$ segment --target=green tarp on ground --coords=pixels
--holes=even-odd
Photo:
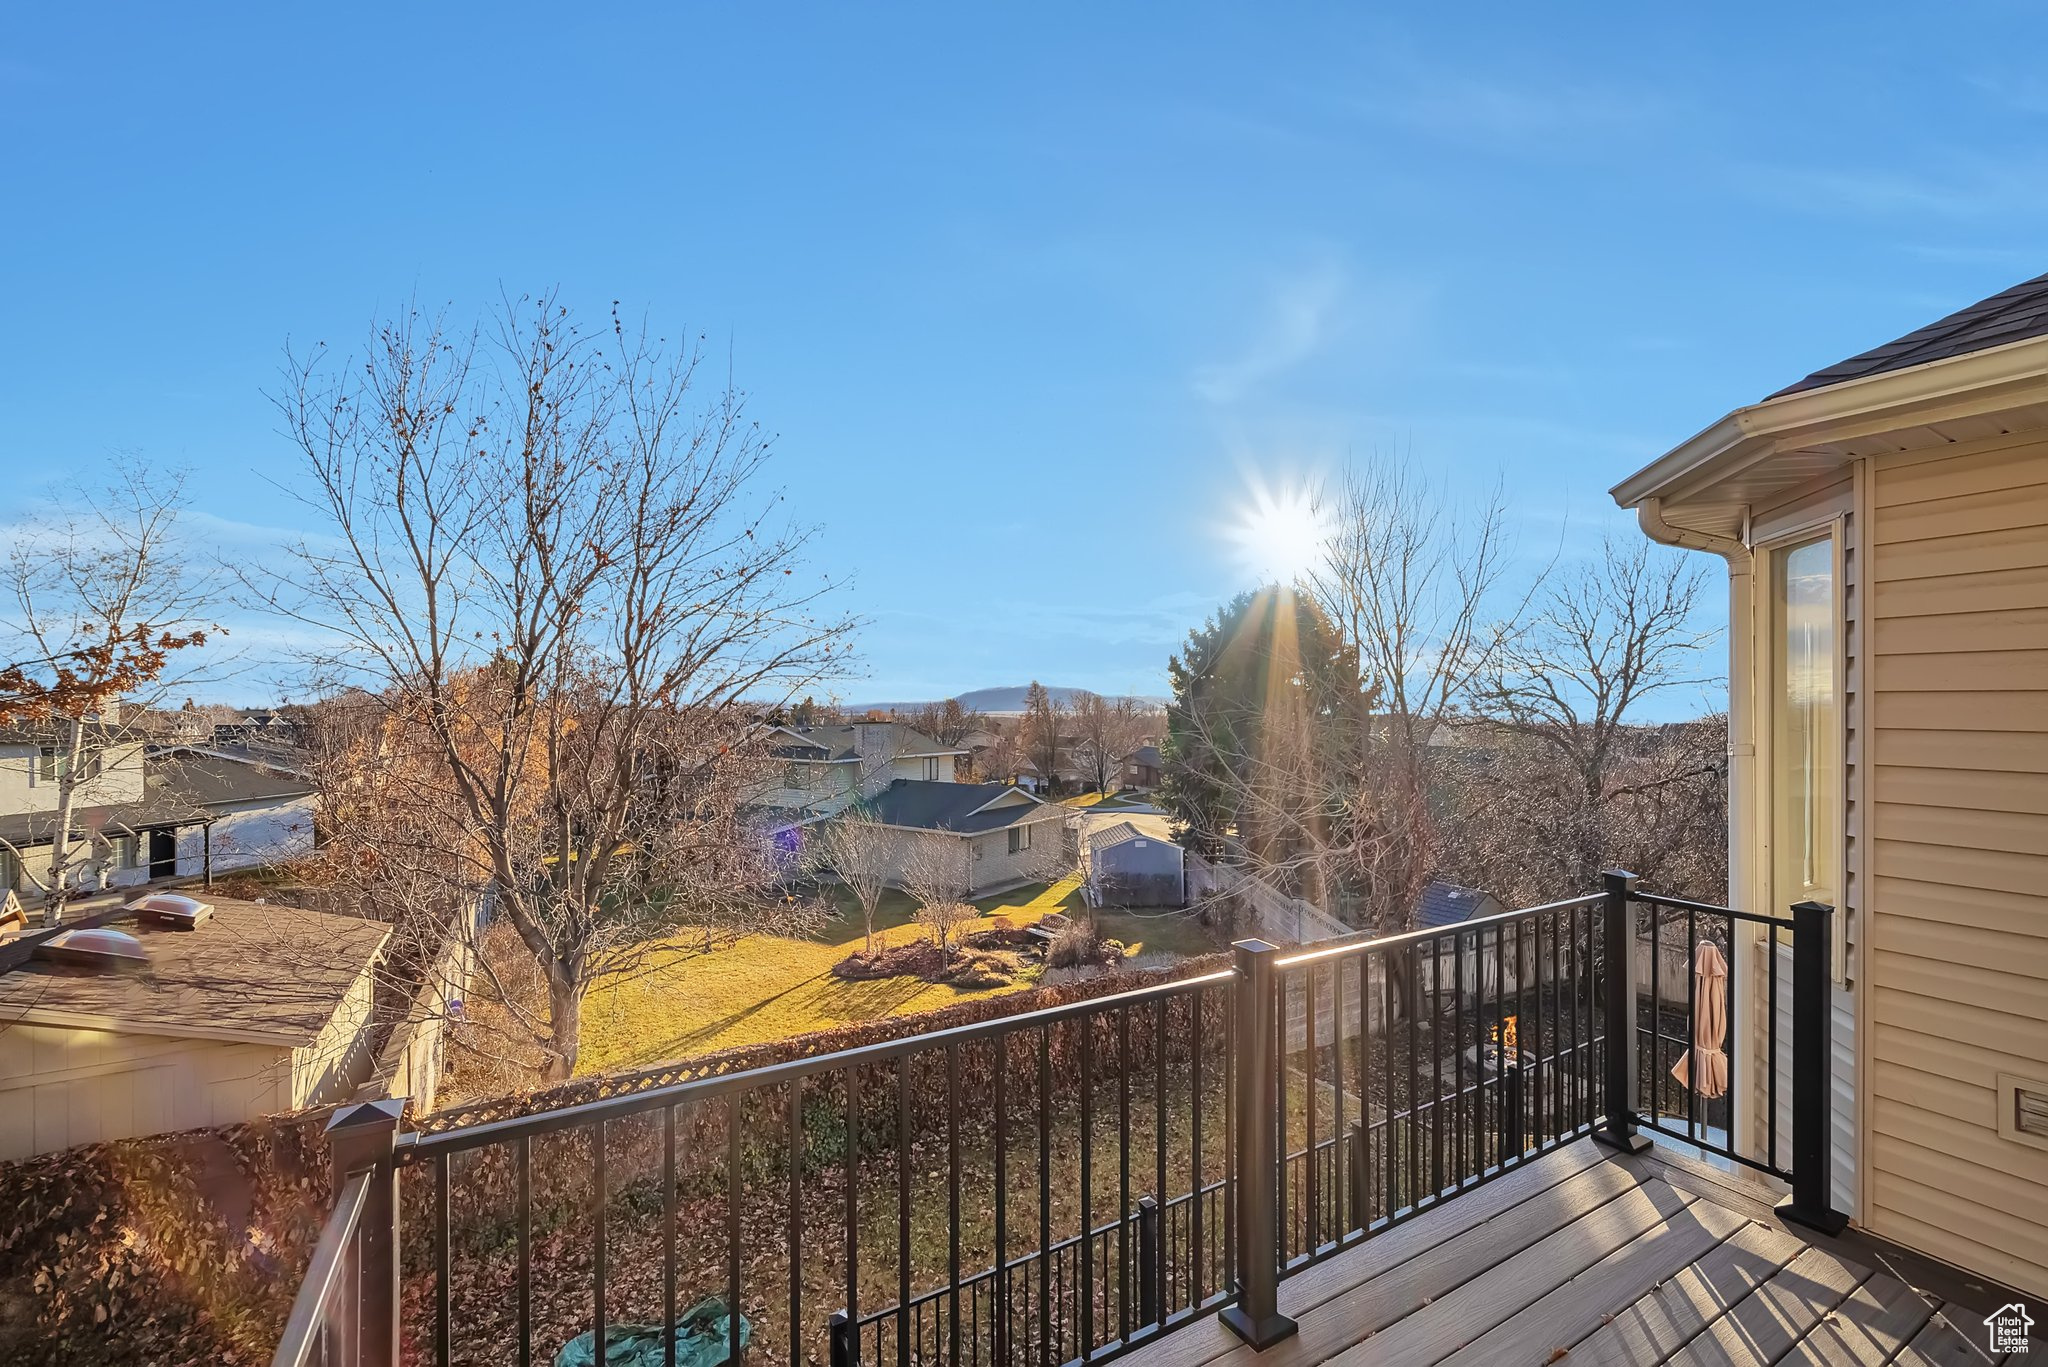
[[[730,1339],[730,1318],[725,1303],[715,1296],[698,1302],[679,1318],[675,1334],[675,1367],[719,1367],[727,1362]],[[623,1323],[607,1326],[603,1367],[664,1367],[663,1326]],[[596,1359],[594,1331],[588,1331],[569,1341],[555,1357],[555,1367],[600,1367]],[[751,1324],[742,1314],[739,1318],[739,1344],[743,1350],[751,1337]]]

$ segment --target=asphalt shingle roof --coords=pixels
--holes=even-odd
[[[1417,902],[1415,918],[1416,929],[1433,929],[1452,925],[1468,920],[1486,900],[1487,893],[1439,880],[1434,880],[1425,887]]]
[[[1957,311],[1890,342],[1824,368],[1769,396],[1773,398],[1930,363],[2048,334],[2048,274],[2043,274]]]
[[[387,924],[281,906],[218,898],[202,892],[195,894],[215,907],[213,918],[194,931],[170,930],[149,923],[121,920],[112,927],[137,937],[148,956],[150,965],[139,974],[107,974],[34,959],[0,976],[0,1022],[37,1010],[114,1019],[140,1029],[249,1031],[307,1044],[318,1034],[391,933]]]
[[[1058,810],[1036,801],[1007,805],[983,813],[976,810],[1004,793],[1018,791],[1009,785],[996,783],[950,783],[941,781],[899,780],[867,801],[866,809],[876,820],[892,825],[969,834],[1001,829],[1030,820],[1060,814]]]

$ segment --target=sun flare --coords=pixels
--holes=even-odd
[[[1249,482],[1239,514],[1229,532],[1242,567],[1262,583],[1292,584],[1319,564],[1329,533],[1328,521],[1311,487],[1298,484],[1267,485],[1255,476]]]

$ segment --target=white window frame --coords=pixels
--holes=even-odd
[[[1028,823],[1009,828],[1008,853],[1013,855],[1028,852],[1031,848],[1032,829]]]
[[[1783,531],[1751,547],[1759,572],[1753,579],[1762,598],[1755,616],[1754,695],[1759,703],[1755,729],[1760,786],[1757,827],[1763,857],[1758,861],[1757,876],[1763,890],[1764,910],[1774,917],[1787,918],[1792,899],[1778,888],[1778,789],[1776,743],[1778,726],[1780,643],[1779,556],[1826,538],[1829,544],[1833,618],[1832,659],[1836,717],[1833,760],[1836,819],[1832,899],[1837,915],[1831,940],[1833,980],[1846,986],[1849,909],[1846,905],[1848,870],[1848,753],[1849,711],[1847,661],[1846,515],[1838,513]],[[1860,813],[1867,826],[1870,813]]]
[[[935,782],[939,780],[939,756],[929,756],[922,759],[922,776],[925,781],[931,781]]]

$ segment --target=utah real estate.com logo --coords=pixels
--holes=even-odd
[[[1996,1354],[2029,1352],[2029,1332],[2034,1323],[2024,1303],[2016,1301],[2004,1306],[1983,1320],[1987,1331],[1989,1352]]]

